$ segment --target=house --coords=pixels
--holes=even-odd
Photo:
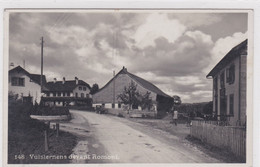
[[[207,76],[207,78],[213,78],[213,111],[220,121],[228,121],[230,125],[238,126],[246,124],[246,89],[247,57],[247,39],[229,51],[215,67],[211,70]]]
[[[93,96],[93,106],[99,105],[103,105],[107,108],[113,108],[118,109],[122,108],[122,105],[120,99],[117,99],[118,95],[122,93],[125,87],[128,87],[131,82],[134,82],[137,86],[137,90],[142,94],[146,94],[144,93],[150,92],[150,97],[152,100],[154,107],[157,111],[161,113],[169,111],[172,105],[173,100],[170,96],[166,94],[157,87],[151,83],[127,71],[127,70],[124,66],[123,69],[116,74],[109,82],[96,93]]]
[[[92,97],[91,99],[90,91],[91,87],[87,83],[82,80],[80,80],[76,77],[75,76],[75,80],[67,80],[66,81],[65,76],[62,81],[57,81],[55,77],[53,82],[47,82],[45,86],[47,88],[42,91],[46,94],[45,95],[42,99],[45,105],[47,104],[52,106],[53,105],[59,106],[72,105],[91,105]]]
[[[11,94],[16,95],[18,99],[22,99],[25,102],[31,102],[36,103],[34,102],[40,103],[42,94],[41,93],[41,75],[37,74],[32,74],[30,73],[20,66],[18,66],[8,71],[10,72],[9,73],[8,90],[9,94]],[[42,83],[45,84],[46,82],[46,78],[43,74]]]

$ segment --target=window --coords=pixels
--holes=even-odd
[[[57,96],[61,96],[61,92],[56,93],[59,95]]]
[[[84,98],[84,93],[81,93],[81,97]]]
[[[83,91],[86,91],[86,87],[83,87]]]
[[[112,103],[112,108],[115,108],[115,103]]]
[[[79,86],[79,90],[82,90],[82,88],[83,87]]]
[[[11,85],[14,86],[25,86],[25,79],[24,78],[12,77],[11,80]]]
[[[78,97],[78,93],[75,93],[75,97]]]
[[[66,93],[64,91],[63,94],[64,98],[66,95]]]
[[[46,96],[49,97],[50,95],[49,91],[47,94],[46,92]]]
[[[226,70],[226,83],[230,82],[229,81],[229,72],[230,74],[229,69],[228,67]]]
[[[229,99],[229,115],[234,115],[234,94],[230,94]]]
[[[224,82],[225,78],[225,73],[223,71],[220,76],[220,87],[223,88],[225,87],[225,80]]]
[[[69,97],[70,96],[70,92],[67,92],[67,96]]]
[[[229,69],[229,79],[228,83],[231,84],[233,84],[235,80],[235,66],[236,65],[232,64]]]
[[[121,103],[118,103],[118,108],[121,108]]]
[[[86,97],[89,98],[89,94],[86,94]]]
[[[55,93],[54,91],[53,96],[56,97],[56,92]]]
[[[213,81],[213,86],[214,96],[217,97],[218,93],[218,77],[216,76]]]

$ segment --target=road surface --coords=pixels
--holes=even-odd
[[[73,152],[73,157],[71,163],[220,163],[220,161],[203,153],[194,147],[182,141],[177,137],[160,130],[156,129],[122,118],[112,116],[96,114],[97,113],[83,111],[71,110],[72,116],[73,119],[68,123],[62,123],[60,126],[62,130],[70,132],[78,136],[78,143]]]

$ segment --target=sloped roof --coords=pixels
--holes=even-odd
[[[127,71],[127,69],[123,67],[123,69],[116,74],[115,77],[112,78],[105,86],[100,89],[97,93],[106,87],[120,74],[126,74],[139,84],[146,89],[157,94],[158,95],[160,95],[166,97],[171,97],[165,93],[157,87],[148,81],[144,80],[144,79],[137,76]]]
[[[55,83],[53,82],[47,82],[46,85],[45,85],[48,90],[44,90],[46,91],[50,91],[63,92],[69,92],[73,91],[79,84],[81,86],[85,86],[89,88],[90,89],[92,88],[87,83],[82,80],[78,80],[78,85],[76,83],[76,80],[66,80],[64,84],[63,85],[62,81],[56,81]]]
[[[39,74],[30,74],[30,78],[39,84],[41,83],[41,75]],[[46,84],[46,78],[44,74],[43,77],[43,84]]]
[[[12,72],[16,72],[21,73],[21,72],[28,76],[28,77],[36,83],[40,85],[41,85],[41,75],[39,74],[31,74],[23,68],[20,66],[18,66],[14,68],[10,70],[9,69],[9,74],[14,73]],[[46,84],[46,78],[44,74],[43,77],[43,85]]]
[[[214,76],[220,71],[233,60],[237,57],[241,55],[247,55],[247,45],[248,41],[247,39],[241,43],[230,50],[220,61],[209,73],[206,77],[213,76]]]

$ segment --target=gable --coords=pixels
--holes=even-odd
[[[30,80],[34,82],[39,85],[41,85],[41,75],[39,74],[31,74],[27,71],[21,67],[19,66],[18,66],[10,70],[9,71],[9,76],[13,76],[18,74],[20,75],[24,74],[22,75],[25,75],[30,78]],[[46,78],[44,74],[43,76],[43,84],[47,83],[46,82]]]
[[[135,82],[140,86],[141,86],[145,89],[150,92],[152,92],[165,97],[171,97],[162,91],[157,87],[153,84],[145,80],[144,79],[137,76],[128,72],[126,68],[122,67],[124,68],[116,74],[115,77],[112,78],[105,86],[100,89],[97,93],[103,90],[104,89],[116,79],[119,77],[117,76],[124,74],[128,76]]]
[[[239,56],[243,55],[247,55],[247,40],[244,41],[230,50],[218,63],[209,73],[206,77],[212,76],[213,77],[220,71],[228,65],[228,64]]]

